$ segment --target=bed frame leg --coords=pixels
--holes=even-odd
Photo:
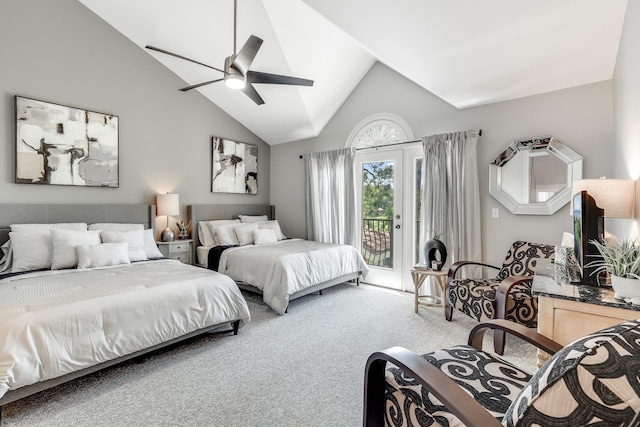
[[[357,277],[356,280],[356,285],[359,286],[360,286],[360,277]]]
[[[323,291],[321,290],[319,290],[318,293],[319,295],[323,295]]]
[[[240,320],[237,320],[233,322],[233,333],[234,335],[238,335],[239,326],[240,322]]]

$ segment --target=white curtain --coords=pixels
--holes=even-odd
[[[438,235],[446,247],[448,255],[446,264],[450,265],[456,261],[467,260],[481,261],[481,232],[479,190],[476,149],[477,143],[477,131],[469,131],[434,135],[423,138],[423,190],[420,247],[424,247],[426,241]],[[421,254],[422,260],[425,254]]]
[[[323,242],[347,244],[355,246],[358,228],[356,224],[355,158],[355,148],[347,148],[332,151],[304,154],[306,177],[305,187],[306,193],[306,213],[307,235],[308,239]]]

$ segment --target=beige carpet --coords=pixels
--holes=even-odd
[[[466,343],[468,332],[476,323],[460,313],[455,313],[452,323],[444,321],[441,307],[421,307],[418,315],[413,312],[413,295],[365,285],[344,284],[325,290],[322,296],[310,295],[292,302],[286,315],[278,316],[255,295],[246,294],[253,320],[241,328],[238,336],[205,336],[146,357],[141,363],[129,362],[4,406],[2,426],[332,426],[359,426],[362,422],[363,371],[367,357],[374,351],[397,345],[406,347],[421,353],[454,344]],[[536,350],[514,338],[507,343],[505,358],[530,371],[535,369]]]

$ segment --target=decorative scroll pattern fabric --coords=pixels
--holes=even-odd
[[[501,281],[496,279],[459,279],[451,282],[448,289],[451,305],[457,310],[480,322],[495,319],[496,302],[496,291]],[[532,298],[531,289],[531,281],[515,285],[511,290],[507,304],[507,314],[506,319],[531,327],[537,327],[537,319],[538,303],[536,298]]]
[[[581,338],[554,355],[534,376],[505,414],[503,422],[504,426],[513,426],[522,425],[522,420],[526,420],[526,425],[569,425],[573,426],[594,425],[636,426],[640,424],[640,378],[638,374],[640,361],[640,319],[623,323]]]
[[[494,279],[456,279],[451,281],[447,289],[448,296],[452,307],[479,321],[485,321],[495,318],[496,302],[496,293],[499,283],[505,278],[518,275],[534,276],[536,260],[540,258],[553,258],[555,246],[520,241],[516,241],[509,250],[498,276]],[[524,282],[513,287],[509,296],[506,319],[522,324],[528,327],[536,327],[538,306],[537,299],[532,297],[531,290],[531,282]]]
[[[543,244],[520,241],[516,241],[509,250],[500,271],[497,276],[497,279],[502,280],[510,276],[524,275],[527,276],[533,276],[535,272],[535,267],[537,259],[542,258],[553,258],[555,253],[555,246]]]
[[[455,382],[507,427],[528,426],[640,426],[640,380],[638,367],[640,358],[640,319],[617,325],[578,339],[557,353],[532,376],[493,356],[466,346],[458,346],[436,351],[422,356]],[[385,425],[390,426],[462,426],[462,422],[416,381],[394,365],[388,365],[386,372],[385,401]]]
[[[422,356],[426,360],[451,378],[494,416],[500,420],[520,391],[531,378],[529,374],[503,360],[465,345],[461,345],[428,353]],[[463,426],[462,422],[454,415],[434,396],[396,366],[390,365],[386,370],[385,414],[386,426],[430,426],[434,425],[449,426]]]

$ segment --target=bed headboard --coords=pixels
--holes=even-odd
[[[262,204],[236,205],[217,205],[207,204],[205,205],[187,205],[187,211],[188,221],[190,221],[192,230],[191,235],[193,242],[193,249],[192,260],[197,260],[196,246],[199,246],[198,229],[197,225],[199,221],[203,221],[221,219],[235,219],[242,215],[266,215],[271,219],[275,219],[275,206]]]
[[[156,209],[154,205],[132,204],[0,204],[0,245],[6,242],[9,238],[10,224],[41,223],[84,222],[88,224],[97,223],[141,223],[146,228],[155,228]]]

